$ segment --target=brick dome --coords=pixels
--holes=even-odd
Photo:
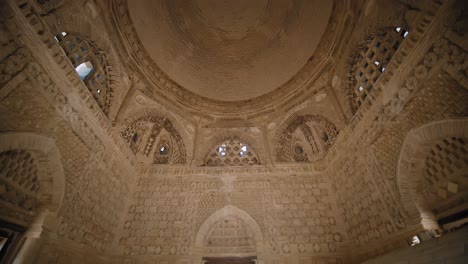
[[[183,87],[194,93],[207,98],[224,101],[234,101],[251,99],[272,91],[291,79],[305,64],[313,54],[325,31],[332,9],[332,1],[305,0],[257,1],[246,0],[234,1],[205,0],[189,1],[180,0],[162,1],[140,0],[142,1],[128,1],[129,11],[139,38],[153,61],[173,80]]]

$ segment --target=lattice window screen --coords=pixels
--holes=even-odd
[[[104,54],[90,41],[82,38],[82,37],[63,32],[55,37],[55,38],[63,49],[74,67],[77,68],[80,64],[88,62],[92,64],[92,71],[83,80],[91,94],[105,114],[107,115],[108,113],[112,97],[112,90],[110,87],[109,73],[109,68]]]
[[[400,45],[410,32],[399,27],[374,36],[364,48],[359,53],[352,70],[352,79],[355,102],[357,107],[361,106],[362,104],[369,96],[372,92],[374,85],[380,76],[385,70],[388,64]]]
[[[207,156],[205,161],[205,165],[210,166],[236,166],[255,165],[259,164],[259,160],[256,154],[249,145],[237,138],[230,138],[217,145]]]

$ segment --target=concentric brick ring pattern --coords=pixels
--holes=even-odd
[[[332,1],[304,0],[279,0],[275,1],[257,0],[224,1],[220,0],[199,0],[195,1],[175,0],[154,0],[128,1],[130,14],[140,39],[148,53],[158,66],[172,79],[185,88],[201,96],[223,101],[234,101],[251,99],[267,93],[281,86],[295,75],[313,54],[326,28],[332,9]]]

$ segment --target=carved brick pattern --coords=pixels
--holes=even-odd
[[[190,190],[190,182],[180,178],[171,179],[143,178],[138,182],[138,189],[133,195],[134,198],[130,205],[123,228],[123,237],[120,238],[119,245],[124,247],[124,255],[186,255],[188,252],[188,247],[194,232],[192,230],[194,226],[193,217],[195,213],[195,208],[193,196],[189,195],[188,190]]]
[[[385,69],[400,45],[408,33],[405,29],[401,28],[398,33],[396,29],[392,28],[381,32],[381,33],[373,36],[366,45],[364,49],[360,50],[354,62],[354,66],[350,74],[351,78],[352,87],[354,91],[355,105],[356,109],[368,98],[371,93],[375,83]]]
[[[426,198],[428,203],[436,215],[447,211],[463,204],[468,200],[468,148],[466,144],[467,140],[460,138],[446,138],[435,143],[425,160],[424,183],[423,193]]]
[[[384,202],[380,197],[377,188],[370,178],[365,176],[368,172],[366,169],[366,165],[362,159],[355,156],[353,156],[341,161],[339,166],[336,166],[335,174],[335,188],[340,188],[338,198],[338,205],[343,211],[343,218],[348,227],[347,237],[358,246],[364,246],[373,241],[377,241],[393,232],[396,228],[395,223],[386,217],[388,213]],[[345,193],[346,189],[354,191]]]
[[[247,253],[256,254],[255,243],[255,239],[252,233],[242,220],[237,219],[234,217],[226,217],[212,226],[205,241],[205,248],[204,252],[209,253]]]
[[[255,152],[250,145],[242,141],[238,138],[233,137],[225,140],[222,142],[216,145],[214,149],[206,156],[205,165],[208,166],[235,166],[256,165],[260,164],[259,158]]]
[[[400,200],[396,178],[398,157],[405,137],[410,130],[430,122],[454,116],[466,116],[466,102],[468,93],[447,74],[443,74],[426,81],[422,88],[417,90],[412,99],[407,101],[407,105],[399,107],[399,115],[390,122],[390,118],[376,118],[374,126],[378,123],[380,127],[373,127],[354,140],[350,148],[345,150],[341,149],[341,153],[351,153],[332,165],[331,175],[335,177],[335,187],[338,194],[338,206],[343,209],[343,216],[348,225],[348,237],[364,252],[368,251],[364,259],[386,251],[383,246],[377,247],[379,238],[405,231],[405,215]],[[387,244],[388,249],[407,245],[405,241],[398,241],[391,245]],[[370,248],[370,240],[378,249]],[[386,115],[392,115],[392,111],[385,111]]]
[[[185,164],[187,161],[187,157],[185,145],[181,136],[169,119],[158,117],[142,117],[135,121],[122,132],[122,136],[133,151],[138,157],[138,154],[142,155],[144,160],[150,160],[150,163],[159,164]],[[164,151],[160,151],[162,147],[164,147]]]
[[[19,218],[19,220],[27,221],[32,219],[38,206],[39,192],[38,159],[33,152],[25,150],[11,150],[0,153],[0,206],[7,217],[14,213],[14,218]]]
[[[80,242],[101,252],[105,250],[110,244],[114,238],[114,233],[119,223],[119,214],[122,205],[127,197],[125,194],[128,190],[128,186],[124,183],[126,177],[123,172],[108,154],[104,154],[99,152],[92,153],[78,138],[71,133],[70,128],[65,125],[60,127],[59,132],[60,137],[57,139],[61,154],[64,160],[63,167],[67,178],[65,199],[60,215],[63,219],[59,227],[58,234],[71,240]]]
[[[319,252],[333,254],[338,251],[345,237],[338,229],[330,186],[323,176],[296,176],[293,182],[280,176],[270,175],[263,180],[242,178],[230,183],[214,178],[195,179],[190,177],[144,177],[140,179],[132,200],[125,222],[119,244],[127,256],[146,255],[184,255],[199,228],[213,213],[229,204],[234,205],[247,212],[258,224],[262,231],[266,246],[276,254],[294,253],[315,254]]]
[[[24,69],[26,63],[30,61],[30,55],[28,51],[22,48],[19,48],[12,54],[0,62],[0,85],[4,84],[11,79],[18,73]]]
[[[290,161],[297,162],[306,162],[315,161],[324,157],[328,149],[333,143],[338,132],[335,126],[329,121],[323,117],[311,115],[297,117],[291,121],[289,125],[277,137],[277,144],[275,152],[277,161],[282,162],[286,162]]]
[[[65,36],[59,34],[55,37],[60,45],[75,68],[82,63],[90,61],[94,67],[87,77],[83,80],[94,98],[103,112],[107,115],[108,113],[112,98],[113,98],[111,85],[109,85],[109,69],[105,54],[96,47],[95,43],[80,36],[67,33]]]

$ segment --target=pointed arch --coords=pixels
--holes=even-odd
[[[228,205],[215,212],[209,217],[205,221],[199,228],[194,240],[194,246],[198,248],[202,248],[204,240],[208,235],[210,231],[211,227],[219,221],[227,217],[234,217],[242,221],[247,226],[254,236],[256,245],[257,251],[262,248],[263,244],[263,236],[260,227],[252,217],[244,211],[232,205]]]
[[[293,115],[278,128],[275,137],[275,159],[279,162],[311,162],[323,158],[329,148],[334,142],[338,132],[334,124],[324,117],[317,115]]]
[[[162,114],[156,109],[150,109],[152,110],[138,111],[130,113],[123,123],[122,135],[129,146],[140,159],[143,162],[157,164],[186,164],[190,158],[189,152],[191,148],[187,148],[187,142],[191,142],[183,127],[178,124],[173,117],[168,114]]]

